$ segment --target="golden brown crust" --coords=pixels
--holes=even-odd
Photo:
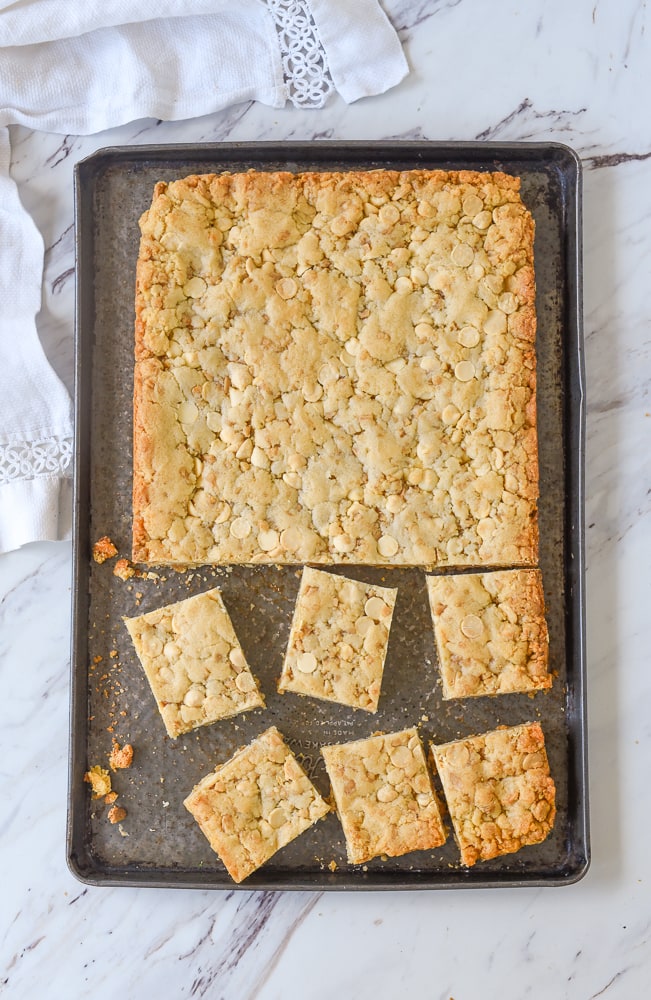
[[[401,732],[375,736],[350,743],[323,747],[321,751],[330,779],[339,817],[345,833],[348,861],[359,865],[378,856],[400,856],[415,850],[427,850],[441,846],[446,838],[437,799],[433,789],[421,743],[415,727]]]
[[[433,576],[426,578],[444,694],[445,699],[548,689],[553,682],[548,667],[549,638],[545,615],[541,570],[509,570],[477,574]]]
[[[218,854],[235,882],[241,882],[287,844],[328,813],[330,808],[307,777],[277,729],[271,727],[197,784],[183,804],[195,818],[214,851]]]
[[[151,207],[141,218],[142,237],[137,271],[134,412],[134,559],[157,563],[288,562],[424,565],[530,565],[536,563],[538,474],[535,399],[535,299],[532,219],[519,198],[519,180],[499,172],[382,171],[337,173],[252,173],[194,176],[156,187]]]
[[[522,847],[542,842],[552,830],[556,814],[554,781],[550,775],[543,732],[538,722],[505,727],[474,737],[432,747],[433,756],[441,779],[463,864],[471,867],[478,861],[516,852]]]

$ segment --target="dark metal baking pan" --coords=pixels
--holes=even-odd
[[[96,153],[76,166],[76,441],[72,674],[68,860],[74,875],[91,884],[233,888],[233,883],[181,802],[197,780],[272,723],[279,727],[324,794],[328,783],[319,755],[319,746],[419,723],[423,739],[440,742],[527,720],[540,720],[545,733],[559,802],[555,828],[546,842],[465,870],[451,834],[443,849],[348,866],[338,818],[331,814],[285,848],[242,884],[244,888],[347,889],[484,887],[567,884],[582,878],[589,861],[585,705],[584,567],[584,383],[581,304],[581,169],[575,153],[558,144],[386,142],[314,142],[112,148]],[[361,580],[388,582],[399,591],[378,715],[275,692],[299,577],[296,567],[213,567],[122,581],[91,559],[92,542],[108,533],[123,556],[129,554],[131,505],[131,425],[134,274],[139,239],[138,218],[149,204],[155,182],[194,173],[259,169],[419,168],[502,170],[521,176],[523,198],[536,221],[541,564],[548,612],[551,669],[557,674],[551,692],[445,702],[441,695],[423,573],[413,569],[345,569]],[[175,741],[168,739],[121,619],[215,586],[220,586],[247,656],[265,692],[268,707],[188,734]],[[92,801],[83,777],[89,765],[106,765],[112,737],[135,746],[134,766],[114,774],[114,786],[128,815],[122,824],[110,825],[105,804]]]

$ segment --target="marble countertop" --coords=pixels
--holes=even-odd
[[[281,893],[85,887],[65,867],[67,781],[71,544],[35,544],[0,557],[0,632],[2,761],[0,993],[14,998],[148,996],[326,1000],[337,995],[358,1000],[416,994],[439,1000],[629,997],[644,996],[651,980],[651,926],[648,765],[651,748],[650,593],[651,401],[649,270],[651,251],[651,123],[645,97],[651,90],[651,25],[646,2],[481,2],[477,0],[393,0],[387,7],[402,36],[412,73],[387,95],[348,106],[335,97],[322,111],[274,110],[248,103],[200,120],[172,124],[140,122],[85,139],[12,129],[12,174],[47,243],[44,302],[38,325],[48,356],[70,388],[73,369],[74,246],[72,169],[75,161],[103,146],[127,143],[270,139],[377,139],[558,140],[576,148],[584,163],[585,356],[588,392],[586,475],[588,680],[592,868],[581,882],[564,888],[362,893]]]

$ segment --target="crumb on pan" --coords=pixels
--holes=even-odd
[[[116,547],[109,536],[103,536],[94,543],[92,552],[93,558],[96,562],[100,564],[116,556],[118,552]]]
[[[95,765],[88,770],[84,775],[84,781],[91,785],[92,799],[98,799],[108,795],[111,791],[111,780],[109,772],[99,765]]]
[[[107,815],[108,820],[112,824],[116,824],[121,822],[125,819],[127,815],[127,811],[123,807],[113,806],[109,811]]]
[[[133,747],[129,744],[125,744],[121,747],[115,737],[112,741],[112,747],[109,759],[109,764],[112,771],[128,768],[131,766],[133,759]]]
[[[128,580],[136,575],[136,570],[129,560],[125,558],[120,558],[117,562],[113,570],[113,574],[123,580]]]

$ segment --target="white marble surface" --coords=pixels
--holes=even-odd
[[[48,354],[68,385],[72,382],[73,260],[72,167],[77,158],[113,143],[289,138],[556,139],[573,145],[584,158],[585,350],[588,382],[587,525],[590,780],[593,860],[590,872],[578,885],[556,889],[362,894],[305,894],[87,888],[68,874],[65,859],[71,546],[67,543],[33,545],[0,557],[1,787],[0,993],[15,998],[202,997],[273,1000],[423,996],[436,1000],[548,998],[629,998],[647,995],[651,976],[651,869],[648,764],[651,749],[650,594],[651,399],[649,275],[651,223],[651,22],[646,3],[550,0],[486,3],[481,0],[393,0],[387,6],[404,40],[412,71],[407,81],[386,95],[348,107],[335,99],[322,112],[276,111],[247,104],[209,118],[174,125],[139,122],[87,139],[13,131],[13,173],[48,246],[40,329]]]

